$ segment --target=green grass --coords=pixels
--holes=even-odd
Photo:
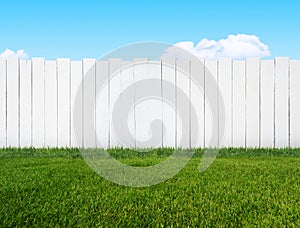
[[[279,227],[283,226],[300,227],[300,149],[222,149],[218,157],[209,169],[200,174],[197,170],[203,150],[197,150],[195,155],[185,168],[174,177],[163,183],[154,186],[143,188],[134,188],[119,186],[108,181],[94,173],[81,157],[79,149],[22,149],[11,148],[0,150],[0,227],[30,226],[85,226],[106,226],[110,227],[121,226],[155,226],[210,226],[225,227],[264,226]],[[171,153],[172,149],[158,149],[142,155],[129,150],[111,149],[110,153],[122,162],[138,166],[154,164],[162,160]]]

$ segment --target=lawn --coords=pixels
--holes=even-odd
[[[141,188],[135,188],[119,186],[106,180],[98,175],[85,163],[77,149],[11,149],[0,149],[0,227],[26,226],[30,227],[53,226],[106,226],[110,227],[121,226],[136,226],[140,227],[151,226],[216,226],[221,227],[268,226],[277,227],[281,226],[300,227],[300,149],[223,149],[213,164],[204,172],[200,173],[197,169],[201,158],[202,150],[198,150],[186,167],[171,179],[157,185]],[[129,150],[116,149],[109,152],[122,162],[141,166],[158,163],[171,153],[171,149],[159,149],[141,156]]]

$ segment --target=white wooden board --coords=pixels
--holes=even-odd
[[[60,146],[62,145],[58,145],[58,123],[57,118],[59,113],[57,108],[58,106],[57,88],[58,84],[57,79],[57,66],[56,61],[45,61],[45,146],[48,147],[55,147]],[[60,92],[63,93],[63,90]]]
[[[20,60],[20,147],[30,147],[31,145],[31,120],[32,122],[31,113],[31,65],[32,67],[31,62],[30,60]]]
[[[103,61],[97,61],[96,64],[96,123],[97,143],[97,147],[104,148],[108,148],[109,146],[109,132],[110,128],[109,121],[110,117],[109,116],[109,85],[108,81],[109,77],[109,61],[105,61],[101,60]]]
[[[245,61],[233,61],[233,110],[232,117],[233,123],[232,121],[233,130],[232,128],[233,134],[233,147],[245,147],[246,143],[245,144],[246,127],[245,129],[246,124],[245,107],[246,103],[245,102],[246,95],[245,82]]]
[[[300,104],[299,100],[300,96],[300,60],[291,60],[290,63],[290,139],[291,147],[300,147]]]
[[[208,148],[215,148],[219,146],[219,139],[218,134],[219,136],[218,113],[218,65],[217,61],[211,60],[206,60],[205,63],[205,101],[206,99],[205,108],[205,146]],[[213,132],[216,132],[216,135],[213,135]],[[215,119],[213,118],[215,115]]]
[[[6,66],[6,60],[1,60],[0,58],[0,147],[6,147],[6,71],[7,73]]]
[[[177,85],[178,89],[177,94],[177,131],[177,142],[179,148],[191,148],[190,134],[191,136],[191,121],[190,115],[191,95],[190,91],[191,81],[191,73],[190,62],[185,59],[177,59],[177,74],[176,72],[177,80]]]
[[[260,78],[259,80],[260,58],[248,58],[246,61],[246,147],[250,148],[255,147],[259,147],[260,137],[260,130],[259,121],[260,116],[259,109],[259,88]]]
[[[289,146],[289,138],[288,117],[288,101],[289,93],[288,89],[289,67],[289,59],[284,57],[276,58],[275,71],[275,147],[280,148]]]
[[[77,147],[82,148],[83,146],[83,105],[82,107],[83,102],[82,98],[83,86],[82,82],[83,78],[83,73],[82,69],[83,63],[82,61],[71,61],[71,146],[73,147]],[[75,101],[79,102],[78,103],[78,107],[74,108],[75,100],[75,99],[79,99]],[[79,128],[78,129],[77,136],[75,133],[75,126]],[[76,117],[76,119],[74,119],[74,114]]]
[[[204,85],[205,79],[204,81],[205,70],[204,65],[198,63],[202,62],[203,63],[203,59],[195,59],[191,60],[191,88],[190,86],[191,100],[192,106],[195,111],[196,116],[194,118],[191,111],[191,135],[192,136],[191,143],[191,147],[194,148],[204,147],[205,143],[205,136],[204,138],[205,131],[204,126],[205,128],[204,119]],[[194,134],[197,134],[197,136],[193,137]]]
[[[261,119],[261,147],[263,147],[272,148],[274,144],[274,60],[262,60],[261,63]]]
[[[84,121],[83,124],[83,129],[84,139],[83,144],[85,148],[94,148],[96,147],[96,143],[95,138],[96,140],[95,121],[95,77],[96,70],[95,72],[96,67],[95,63],[95,59],[84,59],[83,62],[84,82],[83,87],[84,85],[83,92],[83,105],[84,103],[83,116]]]
[[[7,60],[7,146],[12,147],[18,147],[19,145],[19,62],[17,58],[11,58]]]
[[[32,146],[37,147],[44,147],[45,145],[45,129],[44,114],[45,110],[44,83],[44,59],[42,58],[33,58],[32,61]]]
[[[70,132],[71,128],[70,123],[70,117],[71,113],[70,106],[70,60],[68,59],[57,59],[57,69],[58,91],[58,121],[57,125],[58,129],[58,142],[57,142],[59,147],[65,147],[70,146]]]
[[[218,97],[219,101],[218,100],[219,110],[219,125],[223,124],[224,128],[224,134],[223,136],[220,129],[219,133],[220,145],[222,147],[231,147],[232,145],[232,60],[229,58],[221,58],[219,61],[219,81],[218,85],[220,90],[220,93]],[[223,104],[225,114],[224,118],[226,122],[222,123],[221,109]]]

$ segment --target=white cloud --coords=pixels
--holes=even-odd
[[[6,59],[14,57],[18,57],[20,59],[29,59],[29,55],[23,50],[19,50],[15,52],[9,49],[7,49],[0,54],[0,59]]]
[[[272,55],[268,46],[262,42],[260,40],[257,36],[253,35],[241,34],[236,35],[230,35],[225,39],[217,40],[219,41],[213,40],[209,40],[205,38],[203,39],[196,45],[192,42],[186,41],[188,42],[180,42],[175,44],[175,46],[182,48],[190,52],[199,57],[209,59],[218,59],[221,57],[230,57],[234,59],[244,59],[248,57],[264,57]]]

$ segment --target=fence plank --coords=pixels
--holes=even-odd
[[[165,147],[164,143],[164,139],[166,136],[166,127],[164,126],[163,111],[163,102],[162,98],[163,98],[162,75],[162,71],[161,62],[155,61],[148,61],[144,66],[147,70],[145,75],[147,79],[157,79],[161,84],[155,88],[160,90],[160,94],[158,97],[154,97],[154,99],[147,100],[140,103],[137,107],[137,117],[139,113],[146,118],[146,122],[140,122],[140,124],[146,126],[150,127],[152,122],[153,121],[159,119],[161,123],[152,133],[159,136],[157,141],[153,139],[153,142],[149,143],[149,147]],[[152,137],[149,127],[148,129],[148,138]],[[137,90],[140,88],[136,88]]]
[[[175,68],[175,58],[168,57],[164,57],[161,59],[162,63],[162,81],[163,101],[163,105],[162,109],[163,113],[163,123],[165,127],[165,136],[163,139],[163,143],[164,147],[177,147],[175,138],[176,136],[176,107],[175,103],[176,93],[176,83],[175,79],[176,75]],[[166,82],[168,85],[172,85],[172,87],[168,86],[167,86]]]
[[[299,103],[300,91],[300,60],[291,60],[290,63],[290,128],[291,126],[290,133],[290,139],[291,147],[300,147],[300,107]]]
[[[246,91],[246,147],[250,148],[259,146],[260,136],[259,117],[260,119],[259,106],[259,94],[260,62],[260,58],[248,58],[246,61],[246,86],[247,84]]]
[[[20,60],[20,146],[23,147],[27,147],[31,146],[31,120],[32,122],[31,115],[31,61],[29,60]]]
[[[205,121],[205,144],[207,148],[215,148],[219,146],[219,144],[218,135],[214,136],[212,136],[213,128],[218,132],[218,120],[214,121],[213,117],[213,112],[217,111],[218,103],[218,95],[217,91],[218,85],[217,86],[218,80],[218,65],[217,61],[211,60],[206,60],[205,63],[205,94],[208,95],[210,92],[210,96],[206,96]],[[215,113],[216,117],[219,114]]]
[[[178,109],[177,117],[178,121],[177,122],[177,143],[179,148],[189,148],[191,147],[190,136],[191,131],[190,120],[190,86],[191,80],[190,73],[190,63],[188,60],[182,59],[177,59],[176,75],[177,79],[177,88],[179,89],[177,93],[177,111]]]
[[[113,124],[116,124],[113,120],[112,116],[114,111],[115,103],[118,97],[121,96],[121,76],[122,60],[119,58],[111,58],[113,59],[109,59],[109,78],[110,84],[109,82],[110,88],[109,86],[110,91],[109,93],[110,113],[110,147],[120,147],[122,146],[121,139],[120,139],[122,134],[120,130],[115,130]],[[119,129],[123,128],[121,127],[123,126],[115,126]]]
[[[232,128],[233,134],[233,147],[244,147],[245,145],[245,137],[246,133],[245,122],[246,124],[245,107],[246,90],[245,87],[245,61],[233,61],[233,114],[232,112],[233,118],[232,116],[233,124],[232,122],[233,130]]]
[[[289,144],[288,113],[288,98],[289,94],[288,90],[289,66],[289,59],[284,57],[276,58],[275,73],[275,130],[275,147],[279,148],[283,147],[287,147]]]
[[[129,61],[123,61],[122,63],[121,78],[121,87],[122,93],[121,97],[124,102],[122,103],[127,104],[129,104],[131,109],[130,113],[125,113],[121,117],[122,122],[123,120],[121,131],[121,139],[123,143],[123,146],[127,148],[135,148],[134,127],[134,111],[133,113],[135,96],[134,91],[134,77],[133,72],[134,68],[133,66],[133,62]],[[124,97],[123,92],[127,94],[126,100],[126,102]]]
[[[18,147],[19,145],[19,106],[19,60],[16,58],[11,58],[7,60],[7,146]]]
[[[194,133],[197,127],[198,136],[195,140],[197,141],[191,141],[191,147],[195,148],[198,147],[204,147],[205,143],[204,134],[205,136],[204,121],[204,81],[205,69],[203,64],[199,64],[199,60],[201,62],[205,61],[202,59],[196,59],[198,60],[193,59],[191,62],[191,102],[196,112],[196,116],[197,120],[193,117],[191,115],[191,134],[193,134]]]
[[[70,60],[68,59],[57,59],[57,69],[58,91],[58,125],[57,123],[58,129],[58,142],[57,142],[59,147],[65,147],[70,146],[70,91]]]
[[[136,109],[137,103],[136,97],[139,97],[138,91],[136,89],[136,84],[139,80],[141,76],[142,75],[146,74],[146,69],[140,66],[143,66],[139,63],[144,62],[149,60],[145,58],[136,58],[134,59],[133,60],[133,73],[134,93],[134,105],[133,110],[134,128],[133,130],[135,142],[135,147],[136,149],[141,147],[143,146],[142,142],[142,138],[141,135],[146,132],[141,131],[140,118],[143,116],[138,114],[137,112],[137,107]]]
[[[58,84],[57,79],[57,68],[56,61],[45,61],[45,146],[50,147],[54,147],[58,146],[58,137],[57,133],[58,131],[58,125],[57,119],[58,115],[57,108],[58,107],[57,102],[58,101],[57,94],[58,94],[57,87]],[[65,75],[62,76],[65,77]]]
[[[142,141],[144,140],[142,137],[145,133],[141,127],[141,122],[143,122],[143,119],[140,119],[144,116],[140,114],[137,109],[137,97],[140,97],[139,90],[136,89],[136,83],[140,80],[141,76],[146,75],[147,71],[147,70],[144,66],[143,62],[145,62],[149,60],[146,58],[136,58],[134,59],[133,60],[133,73],[134,93],[134,105],[133,109],[134,121],[134,132],[133,130],[135,141],[135,148],[141,148],[143,145]]]
[[[97,91],[96,98],[96,123],[97,143],[97,147],[104,148],[108,148],[109,146],[109,118],[110,120],[109,113],[109,101],[108,97],[109,93],[109,86],[108,82],[109,76],[109,61],[105,61],[101,60],[103,61],[97,61],[96,64],[96,93]]]
[[[83,90],[82,79],[83,81],[82,68],[83,62],[81,61],[71,61],[71,114],[71,146],[74,147],[78,147],[82,148],[83,146],[83,105],[82,107],[83,102],[82,98],[83,96],[82,94]],[[78,109],[74,110],[74,107],[75,99],[78,99]],[[78,130],[77,135],[75,135],[74,126],[76,122],[76,126],[78,126]],[[74,119],[74,115],[75,113],[78,118],[79,119]]]
[[[270,148],[273,147],[274,137],[274,61],[272,60],[262,60],[261,63],[261,146]]]
[[[45,103],[44,94],[44,59],[42,58],[33,58],[32,61],[32,96],[32,146],[37,147],[43,147],[45,146],[44,135],[45,137],[44,131],[45,133],[44,118]]]
[[[96,142],[95,140],[96,136],[96,132],[94,131],[95,127],[94,125],[95,115],[94,111],[95,109],[95,59],[84,59],[83,62],[84,81],[83,96],[84,101],[83,102],[84,106],[83,113],[84,122],[83,123],[83,129],[84,139],[83,144],[85,148],[95,148],[96,146]]]
[[[221,58],[219,61],[219,81],[218,86],[219,84],[220,93],[218,97],[219,101],[218,100],[219,110],[220,110],[222,103],[221,104],[222,100],[224,105],[225,111],[225,123],[223,123],[225,128],[224,135],[222,135],[221,131],[219,132],[220,146],[223,147],[231,147],[232,145],[232,60],[229,58]],[[220,112],[219,119],[219,124],[221,124],[221,114]]]
[[[6,147],[6,71],[7,73],[6,66],[6,60],[4,60],[0,59],[0,147]]]

